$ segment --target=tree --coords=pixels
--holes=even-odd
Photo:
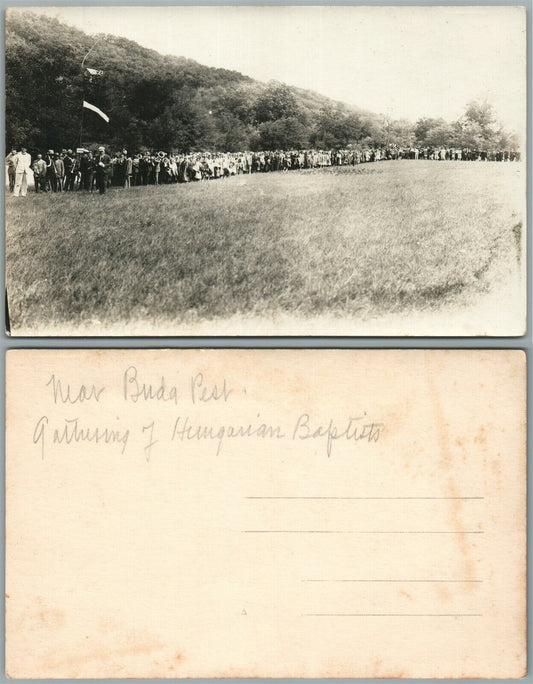
[[[400,120],[395,120],[390,123],[389,140],[390,143],[403,147],[409,147],[414,143],[415,135],[413,123],[405,119],[398,119]]]
[[[455,147],[456,138],[454,125],[444,121],[441,121],[428,131],[425,138],[425,145],[432,147]]]
[[[472,101],[467,104],[463,118],[466,123],[477,126],[484,138],[489,138],[494,132],[498,125],[492,104],[491,104],[486,100],[482,101]]]
[[[255,144],[257,149],[268,150],[276,150],[303,149],[307,147],[309,142],[305,126],[294,117],[285,117],[277,120],[262,123],[258,128],[259,138]]]
[[[425,117],[419,119],[416,123],[414,130],[416,143],[423,147],[434,144],[428,141],[432,131],[446,125],[445,119],[439,118],[435,118]]]
[[[338,107],[324,106],[318,116],[311,138],[311,143],[316,147],[322,149],[338,149],[345,148],[349,145],[361,140],[367,131],[365,124],[360,115],[346,111]]]
[[[298,118],[299,110],[296,99],[289,86],[275,81],[270,81],[267,86],[259,95],[255,103],[255,121],[259,124],[289,117]]]
[[[467,104],[464,114],[457,123],[459,134],[458,136],[462,147],[480,150],[501,149],[503,143],[513,139],[505,130],[502,124],[497,119],[492,105],[486,100],[482,101],[472,101]]]
[[[231,113],[226,111],[221,111],[214,119],[216,133],[211,146],[214,150],[233,152],[237,152],[250,148],[250,135],[249,128],[243,124],[241,120]]]

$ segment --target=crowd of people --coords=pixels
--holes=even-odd
[[[161,151],[130,154],[124,149],[110,155],[102,145],[94,153],[84,148],[62,149],[59,153],[51,149],[45,154],[37,153],[33,160],[25,148],[11,150],[6,159],[9,187],[14,196],[26,196],[29,173],[33,173],[35,193],[83,190],[91,192],[97,190],[102,194],[111,186],[126,188],[140,186],[213,180],[243,174],[355,165],[385,160],[418,159],[445,161],[519,161],[520,153],[514,150],[492,150],[486,151],[440,147],[404,147],[390,146],[358,148],[324,151],[311,149],[303,150],[224,153],[214,152],[197,152],[189,154],[174,154]]]

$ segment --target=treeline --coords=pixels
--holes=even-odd
[[[188,152],[199,150],[223,151],[293,149],[345,149],[352,146],[451,147],[485,150],[517,148],[516,138],[500,125],[490,104],[475,102],[469,104],[460,120],[451,123],[440,119],[423,118],[414,124],[405,120],[394,120],[337,102],[313,92],[299,89],[274,81],[261,83],[234,71],[207,67],[188,59],[162,55],[123,38],[110,35],[101,36],[95,46],[95,38],[56,20],[26,12],[8,10],[6,18],[5,68],[6,110],[6,147],[25,145],[31,149],[75,147],[82,142],[104,142],[112,147],[140,151],[145,149]],[[85,111],[82,122],[82,103],[84,99],[103,110],[111,119],[107,124],[94,112]],[[82,59],[94,44],[85,66],[104,72],[95,75],[81,69]]]

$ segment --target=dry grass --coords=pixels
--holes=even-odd
[[[520,256],[520,164],[488,163],[401,161],[357,167],[234,177],[228,180],[187,185],[111,190],[104,197],[82,193],[6,198],[6,268],[12,329],[63,324],[82,325],[96,320],[104,324],[143,320],[152,325],[163,320],[188,322],[235,315],[267,317],[274,314],[357,316],[363,318],[394,312],[418,311],[473,300],[491,286],[491,271],[496,260],[510,253]]]

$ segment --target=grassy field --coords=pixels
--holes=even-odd
[[[253,175],[196,184],[110,190],[106,195],[75,193],[6,197],[6,271],[12,331],[69,325],[98,329],[140,321],[175,332],[181,323],[238,317],[266,318],[282,314],[304,319],[324,315],[362,320],[387,314],[434,310],[446,305],[468,305],[493,287],[501,263],[518,265],[521,254],[521,168],[520,164],[492,163],[401,161],[331,169]]]

